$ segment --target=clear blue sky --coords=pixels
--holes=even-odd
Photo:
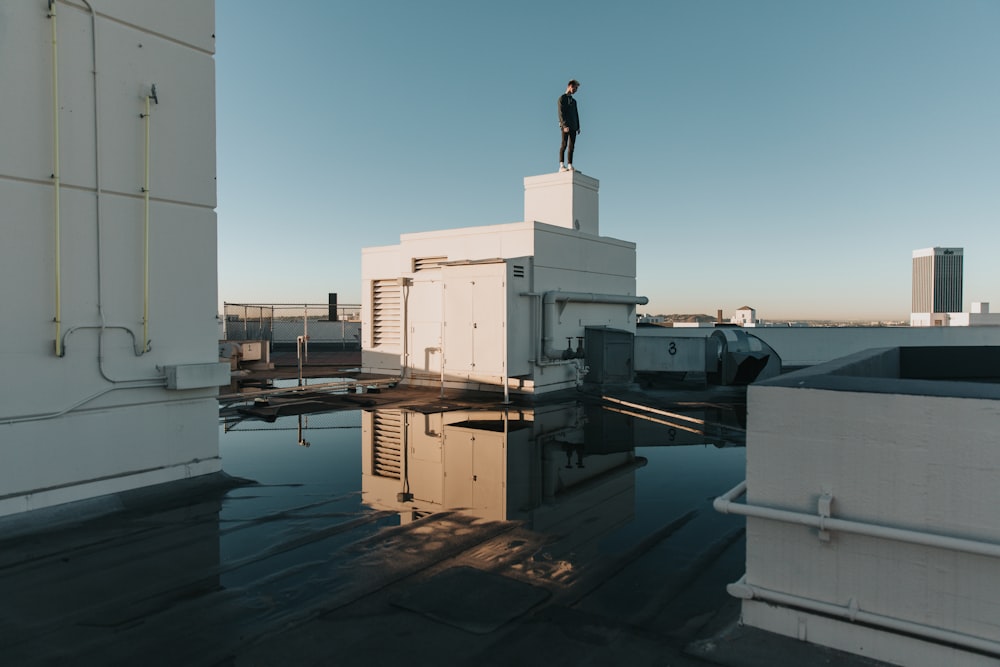
[[[649,313],[710,313],[752,305],[762,318],[909,318],[912,250],[936,245],[965,247],[965,302],[990,301],[1000,311],[1000,0],[713,0],[585,1],[367,0],[279,2],[216,0],[220,301],[326,302],[327,292],[337,292],[341,303],[361,302],[360,249],[397,243],[402,233],[521,221],[523,214],[523,177],[557,170],[556,100],[571,77],[583,83],[577,97],[583,129],[577,144],[576,166],[601,181],[601,233],[637,243],[637,292],[650,298]]]

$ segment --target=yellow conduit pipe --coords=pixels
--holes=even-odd
[[[62,357],[61,312],[61,228],[60,195],[59,128],[58,71],[58,54],[56,8],[54,0],[49,0],[49,12],[48,16],[51,20],[52,44],[52,88],[53,110],[53,172],[52,176],[54,187],[54,234],[55,238],[54,251],[55,279],[55,352],[56,356]]]
[[[149,95],[145,96],[145,111],[142,115],[145,127],[145,155],[143,192],[144,200],[143,243],[143,331],[142,348],[144,352],[150,350],[149,327],[149,231],[150,187],[150,126],[151,110],[150,101],[158,102],[155,84],[153,84]]]

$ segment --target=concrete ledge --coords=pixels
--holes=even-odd
[[[792,609],[756,601],[743,601],[742,622],[747,625],[785,636],[890,663],[915,667],[934,667],[942,665],[961,665],[965,667],[996,667],[997,657],[978,654],[859,624],[854,624],[797,609]]]
[[[146,493],[157,494],[157,490],[174,483],[189,483],[194,479],[221,474],[221,458],[212,458],[156,469],[136,472],[69,485],[37,490],[0,499],[0,535],[9,536],[6,525],[19,525],[19,521],[26,521],[29,526],[39,521],[43,530],[58,524],[91,518],[123,509],[122,498],[137,498]]]
[[[938,347],[899,347],[870,349],[838,359],[759,382],[754,386],[800,388],[871,393],[917,395],[963,398],[1000,399],[1000,384],[994,376],[1000,366],[1000,346],[942,346]]]

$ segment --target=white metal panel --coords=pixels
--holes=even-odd
[[[502,263],[446,267],[444,271],[445,329],[445,371],[463,374],[469,373],[503,375],[506,348],[506,266]]]
[[[446,508],[462,508],[485,518],[500,520],[506,519],[506,437],[504,433],[459,426],[444,426],[445,504]]]
[[[105,22],[99,26],[99,74],[101,89],[102,180],[104,189],[137,194],[141,192],[144,169],[144,121],[145,97],[155,83],[159,102],[150,106],[150,166],[151,194],[160,199],[188,201],[214,208],[216,204],[215,115],[215,89],[214,60],[210,54],[184,47],[160,36],[135,30],[117,23]],[[85,169],[92,170],[92,156],[88,156]],[[94,132],[91,121],[88,134]]]
[[[694,372],[705,371],[706,338],[676,337],[650,337],[636,336],[634,340],[635,368],[636,372]]]
[[[444,478],[442,437],[439,432],[440,426],[440,415],[411,413],[409,417],[408,430],[408,445],[406,469],[410,490],[417,500],[440,506],[444,500]]]
[[[215,110],[215,79],[211,43],[213,6],[211,2],[183,0],[194,11],[182,12],[171,2],[132,2],[120,1],[130,19],[124,23],[104,18],[107,2],[97,2],[97,68],[100,99],[101,185],[105,198],[114,192],[140,195],[145,163],[143,108],[152,83],[157,85],[159,104],[152,105],[150,141],[151,190],[157,198],[216,207]],[[5,105],[3,126],[18,130],[0,132],[0,174],[15,174],[48,183],[53,170],[53,120],[51,20],[47,18],[47,3],[14,2],[0,4],[0,23],[4,26],[0,47],[0,78],[5,90],[17,90],[16,103]],[[93,35],[90,13],[77,6],[57,2],[60,164],[63,185],[95,188],[96,170]],[[172,33],[197,32],[209,38],[207,51],[174,41]]]
[[[442,355],[441,351],[443,298],[443,285],[439,269],[429,273],[437,273],[437,279],[416,280],[410,288],[407,303],[407,328],[408,365],[411,370],[429,374],[440,373]]]
[[[122,22],[142,26],[149,31],[168,36],[172,39],[186,44],[195,49],[212,53],[215,48],[214,10],[216,4],[211,0],[172,0],[168,3],[160,2],[149,2],[143,3],[132,0],[94,0],[92,3],[100,15],[109,15]]]
[[[535,266],[566,269],[584,274],[635,279],[636,263],[635,243],[604,237],[588,237],[554,227],[539,226],[536,233],[535,250]],[[563,289],[577,289],[562,284]],[[609,289],[601,289],[602,292],[609,293]]]
[[[535,312],[537,299],[523,295],[532,291],[533,279],[532,259],[527,257],[509,259],[508,264],[506,296],[507,300],[506,316],[507,326],[506,344],[507,348],[507,370],[509,376],[523,376],[531,373],[536,337],[540,340],[540,313]]]
[[[443,467],[444,471],[444,488],[443,499],[445,508],[449,509],[456,508],[468,509],[474,507],[473,472],[473,451],[472,442],[475,434],[459,429],[453,429],[445,427],[444,437]]]
[[[4,92],[3,112],[0,119],[0,174],[40,180],[48,184],[53,171],[52,80],[51,22],[47,17],[47,5],[43,2],[2,2],[0,6],[0,83]],[[66,50],[70,60],[59,67],[62,73],[88,73],[84,52]],[[75,11],[65,11],[67,27],[83,26],[83,16],[78,21],[72,16],[80,14]],[[87,118],[80,120],[81,126],[88,121],[93,128],[93,117],[84,106],[78,111]],[[5,235],[10,226],[3,225]],[[88,100],[91,106],[93,97],[89,95]]]

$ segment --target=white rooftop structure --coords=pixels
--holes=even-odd
[[[716,501],[719,511],[747,515],[747,574],[729,590],[742,600],[744,624],[909,667],[997,665],[1000,656],[1000,520],[994,510],[1000,502],[1000,450],[995,446],[1000,412],[1000,347],[901,347],[871,350],[752,385],[748,388],[747,480]]]
[[[648,301],[636,294],[635,243],[599,235],[597,179],[572,171],[524,178],[525,220],[520,222],[402,235],[398,245],[363,249],[362,263],[362,351],[362,364],[364,372],[402,376],[404,382],[465,388],[538,393],[576,387],[588,373],[582,359],[587,329],[601,328],[624,333],[629,339],[635,330],[636,307]],[[631,350],[617,345],[604,356],[607,368],[620,368],[623,381],[630,381]]]

